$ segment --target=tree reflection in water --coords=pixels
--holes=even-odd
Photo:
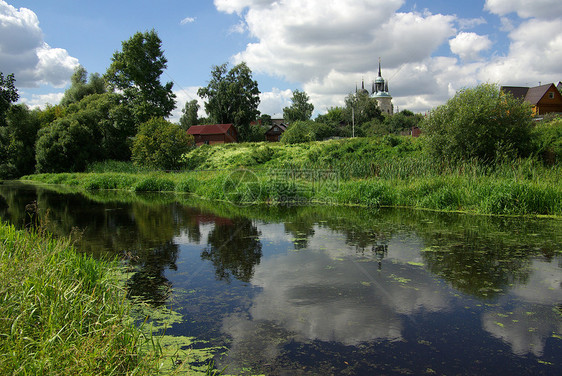
[[[259,239],[261,234],[252,221],[246,218],[237,218],[230,221],[217,221],[213,229],[209,234],[208,239],[208,245],[201,254],[201,259],[211,261],[215,269],[215,274],[217,279],[230,282],[232,277],[244,282],[249,282],[253,276],[255,268],[260,262],[262,254],[262,245]]]

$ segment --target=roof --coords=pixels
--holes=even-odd
[[[276,127],[280,128],[282,132],[286,131],[287,130],[287,126],[284,124],[275,124],[265,133],[269,133],[270,132]]]
[[[538,103],[544,96],[553,85],[552,82],[551,84],[543,85],[535,87],[529,88],[524,100],[534,105],[538,104]]]
[[[525,99],[525,95],[526,96],[529,89],[529,87],[506,86],[505,86],[502,86],[500,89],[501,92],[506,92],[511,94],[514,98],[519,99]]]
[[[552,84],[547,84],[530,88],[528,87],[502,86],[500,89],[503,92],[507,92],[512,94],[512,96],[518,99],[522,99],[532,104],[533,105],[537,105],[539,102],[554,84],[550,83]]]
[[[195,125],[190,127],[187,131],[188,134],[197,135],[204,135],[223,134],[227,133],[229,128],[233,127],[233,124],[212,124],[208,125]]]

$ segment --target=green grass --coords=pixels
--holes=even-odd
[[[89,190],[102,189],[117,189],[138,191],[190,193],[200,197],[237,203],[257,203],[284,204],[322,203],[376,207],[391,206],[504,215],[562,215],[562,164],[548,165],[535,158],[504,161],[499,160],[494,164],[483,164],[473,160],[454,163],[445,162],[436,163],[423,152],[422,140],[395,136],[360,138],[287,145],[275,143],[251,143],[202,146],[185,155],[186,171],[175,173],[127,171],[127,164],[122,163],[98,165],[99,173],[33,175],[23,179],[46,183],[70,185]],[[236,189],[232,177],[253,175],[259,184],[244,183],[243,189]],[[332,176],[326,179],[322,178],[324,173]]]
[[[153,374],[157,370],[156,353],[143,350],[146,339],[139,329],[135,328],[128,314],[129,306],[125,299],[125,295],[110,272],[111,265],[78,253],[72,248],[67,240],[55,240],[42,233],[30,233],[15,230],[13,226],[2,224],[0,228],[0,319],[0,375],[69,375],[73,374],[102,375]]]

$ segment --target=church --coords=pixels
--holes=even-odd
[[[393,115],[394,107],[392,103],[392,97],[389,92],[388,84],[382,76],[381,71],[381,62],[379,57],[378,75],[376,79],[372,85],[372,90],[370,94],[368,92],[364,87],[364,82],[362,82],[362,86],[361,91],[366,93],[376,100],[380,109],[383,114],[389,115]]]

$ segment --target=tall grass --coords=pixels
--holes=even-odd
[[[157,354],[142,349],[146,340],[141,331],[134,327],[128,315],[129,306],[125,300],[125,295],[109,272],[110,265],[78,253],[72,248],[67,240],[55,240],[40,232],[30,233],[15,230],[13,226],[2,224],[0,228],[0,335],[0,375],[68,375],[77,374],[100,375],[157,374]]]

